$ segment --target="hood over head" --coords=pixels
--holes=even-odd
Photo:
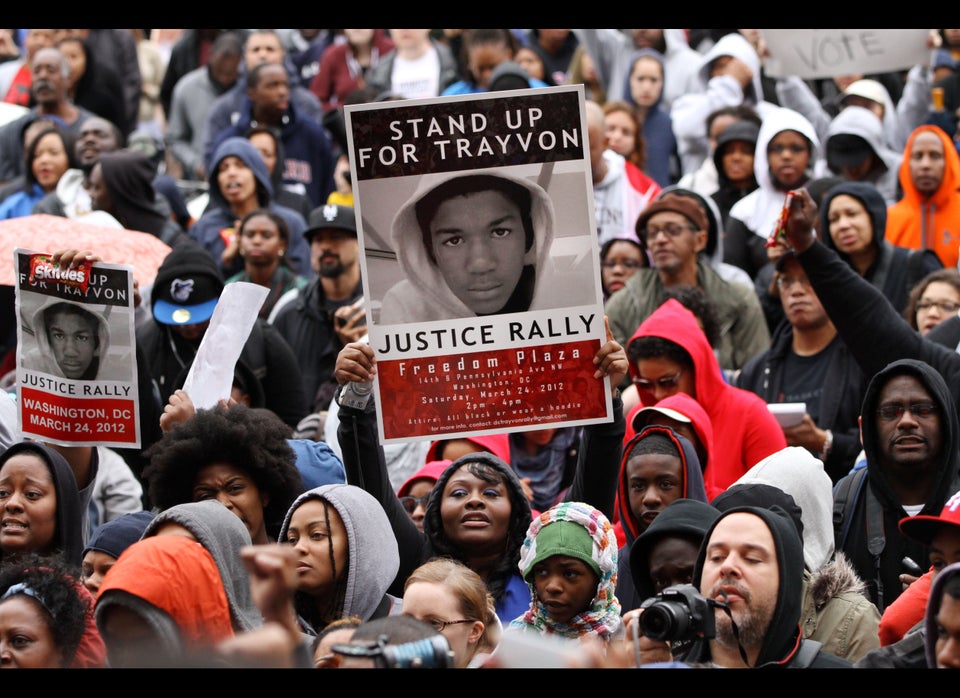
[[[156,536],[159,529],[167,522],[179,524],[191,532],[196,540],[209,552],[217,566],[229,604],[233,627],[237,632],[260,627],[263,623],[262,616],[252,598],[248,575],[240,557],[240,549],[251,544],[250,535],[240,518],[217,500],[205,500],[175,505],[157,514],[147,525],[142,538]]]
[[[655,586],[649,575],[649,556],[655,544],[665,538],[682,538],[690,540],[699,548],[708,529],[720,515],[720,511],[710,504],[696,499],[682,498],[669,503],[643,533],[639,535],[629,549],[629,560],[633,581],[641,599],[646,599],[656,594]]]
[[[758,668],[768,665],[775,665],[791,656],[799,640],[803,590],[803,544],[795,522],[779,505],[774,504],[767,508],[752,506],[738,506],[721,513],[705,536],[695,568],[693,585],[701,589],[702,574],[711,535],[721,521],[735,513],[750,513],[760,518],[772,534],[780,581],[776,604],[755,665]],[[706,641],[698,639],[697,644],[701,645],[701,654]],[[711,590],[701,590],[706,595]]]
[[[252,171],[256,181],[257,196],[259,207],[266,208],[273,201],[274,192],[269,172],[263,159],[259,152],[248,139],[237,136],[226,139],[218,145],[212,156],[208,178],[210,205],[229,210],[230,206],[221,191],[218,179],[218,169],[222,161],[229,156],[237,157]]]
[[[682,479],[681,497],[707,502],[707,497],[702,468],[693,445],[687,438],[675,432],[670,427],[658,425],[645,426],[625,444],[621,461],[616,504],[618,516],[628,544],[633,542],[646,528],[646,524],[635,516],[630,506],[630,486],[627,466],[643,442],[652,436],[661,436],[669,440],[676,449],[676,454],[679,459]]]
[[[826,473],[822,462],[803,447],[787,447],[761,460],[740,477],[731,487],[758,485],[767,485],[777,488],[793,498],[801,513],[805,568],[813,573],[832,559],[835,547],[832,517],[832,501],[833,483]],[[718,500],[725,495],[721,493],[713,502],[718,508],[723,509]]]
[[[872,225],[874,245],[879,249],[884,244],[887,216],[887,206],[883,196],[874,185],[866,182],[842,182],[833,186],[824,194],[823,199],[819,208],[820,228],[823,234],[819,236],[823,244],[836,252],[850,264],[849,256],[839,251],[829,231],[829,209],[831,201],[838,195],[846,195],[857,199],[864,207]]]
[[[549,292],[552,274],[550,251],[555,233],[555,216],[553,203],[547,192],[532,179],[515,175],[503,169],[421,175],[415,192],[399,209],[392,224],[391,241],[406,280],[413,290],[404,293],[415,293],[423,305],[430,306],[430,319],[440,319],[444,317],[470,317],[476,315],[449,288],[434,260],[432,248],[427,245],[428,232],[422,230],[417,213],[418,204],[437,188],[461,180],[466,184],[480,178],[491,177],[514,183],[530,193],[531,208],[526,233],[530,236],[524,257],[524,267],[535,271],[531,308],[537,308],[537,298]]]
[[[939,513],[941,502],[945,502],[956,489],[954,484],[960,465],[958,434],[960,427],[956,403],[941,373],[925,362],[913,359],[902,359],[890,363],[874,375],[867,386],[861,410],[862,415],[875,415],[879,405],[880,395],[884,386],[895,376],[906,375],[915,377],[926,389],[937,406],[941,427],[942,448],[936,468],[936,474],[932,489],[922,513]],[[882,503],[895,503],[899,507],[899,500],[893,493],[888,466],[883,463],[879,454],[876,418],[863,418],[861,426],[862,441],[867,460],[871,465],[868,469],[867,480]]]
[[[73,471],[64,456],[51,447],[39,442],[25,441],[13,444],[0,454],[0,468],[15,455],[34,455],[40,458],[49,469],[56,493],[57,501],[55,517],[56,522],[52,547],[54,552],[62,554],[67,562],[78,567],[82,562],[83,539],[83,505]],[[3,559],[3,554],[0,550],[0,564]]]
[[[321,500],[337,511],[345,527],[348,544],[348,560],[345,576],[338,581],[344,588],[342,616],[357,615],[368,621],[383,599],[400,568],[400,558],[396,539],[388,517],[377,499],[360,487],[347,484],[328,484],[309,490],[299,495],[288,510],[283,522],[278,540],[286,541],[292,515],[306,501]]]

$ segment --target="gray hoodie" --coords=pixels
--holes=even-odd
[[[478,170],[466,173],[460,172],[422,175],[414,194],[400,208],[393,222],[391,234],[392,244],[406,278],[390,288],[384,296],[380,319],[385,324],[428,321],[475,316],[474,312],[453,293],[427,250],[415,210],[416,205],[426,194],[442,184],[454,178],[481,175],[491,175],[517,183],[529,190],[532,202],[530,216],[532,223],[534,239],[524,256],[524,265],[535,270],[534,290],[529,310],[557,307],[558,290],[554,283],[550,250],[554,235],[554,209],[552,200],[545,190],[532,180],[514,175],[505,170],[489,171]]]
[[[888,207],[899,201],[899,170],[903,154],[887,147],[884,142],[883,125],[873,112],[863,107],[851,105],[842,110],[830,123],[824,148],[828,166],[834,174],[841,174],[840,170],[831,167],[831,142],[836,135],[847,134],[861,138],[867,143],[882,164],[871,170],[862,181],[873,184],[883,196]]]
[[[262,625],[263,619],[252,598],[249,585],[249,576],[239,556],[239,549],[252,544],[249,534],[239,517],[215,499],[176,505],[161,512],[146,526],[142,539],[156,535],[157,530],[166,522],[174,522],[189,530],[200,544],[210,553],[218,568],[228,600],[234,630],[239,632],[256,628]]]
[[[326,501],[338,512],[346,529],[348,542],[348,559],[341,617],[357,615],[366,621],[379,616],[378,610],[386,599],[390,606],[388,613],[392,615],[399,613],[400,600],[385,593],[399,570],[400,560],[397,544],[388,518],[379,502],[361,487],[345,484],[330,484],[311,489],[300,495],[289,508],[282,525],[279,540],[285,542],[292,514],[306,501],[317,499]],[[317,632],[323,628],[312,628]]]

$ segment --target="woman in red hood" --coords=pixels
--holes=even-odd
[[[709,467],[703,473],[709,499],[724,490],[760,460],[786,447],[783,431],[763,400],[753,393],[733,386],[726,382],[711,346],[692,313],[676,300],[670,298],[642,323],[632,337],[627,348],[630,374],[643,405],[652,405],[669,396],[681,392],[688,394],[701,405],[709,417],[713,432],[713,445],[710,451]]]
[[[423,531],[423,523],[430,494],[443,471],[453,462],[448,459],[430,461],[405,481],[397,491],[401,503],[419,530]],[[435,450],[432,444],[431,451]]]

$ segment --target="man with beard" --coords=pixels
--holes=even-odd
[[[312,412],[324,412],[329,405],[337,386],[333,373],[338,353],[347,343],[360,340],[367,332],[363,303],[355,213],[351,207],[328,204],[316,208],[311,212],[304,236],[309,241],[311,265],[318,275],[305,288],[292,292],[280,300],[270,320],[296,354],[304,380],[304,391]]]
[[[713,606],[716,628],[715,637],[696,637],[688,651],[675,659],[692,665],[731,668],[850,668],[850,662],[822,650],[819,642],[801,639],[800,625],[804,558],[802,541],[796,525],[778,504],[766,508],[739,506],[722,513],[708,531],[700,549],[692,583]],[[672,661],[668,643],[641,636],[638,647],[642,664]]]

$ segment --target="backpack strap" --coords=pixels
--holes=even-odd
[[[789,668],[807,668],[811,666],[821,649],[822,643],[818,641],[809,639],[802,639],[798,650],[793,659],[789,664]]]
[[[850,524],[851,514],[854,509],[868,469],[864,467],[854,471],[840,480],[834,488],[833,519],[835,542],[835,550],[841,550],[847,537]]]

